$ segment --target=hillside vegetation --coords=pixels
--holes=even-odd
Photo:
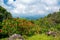
[[[17,33],[15,34],[20,34],[21,35],[27,40],[41,40],[39,39],[44,40],[60,40],[60,11],[49,14],[43,18],[38,19],[34,20],[30,20],[22,18],[13,18],[10,12],[7,12],[7,10],[0,6],[0,38],[5,38],[10,36],[11,35]],[[49,32],[52,31],[53,33],[54,34],[49,34],[48,36],[48,32]],[[5,39],[0,39],[3,40]]]

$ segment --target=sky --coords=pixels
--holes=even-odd
[[[43,15],[43,16],[56,11],[59,11],[60,7],[60,0],[0,0],[0,6],[5,7],[3,8],[7,9],[7,11],[11,12],[11,14],[15,17],[25,17],[28,16],[26,17],[34,16]]]

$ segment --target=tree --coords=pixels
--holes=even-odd
[[[1,21],[8,18],[12,18],[12,17],[11,13],[6,10],[6,9],[1,6],[0,7],[0,22],[3,22]]]

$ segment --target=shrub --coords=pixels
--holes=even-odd
[[[18,18],[19,19],[13,18],[15,19],[7,19],[2,22],[3,26],[2,30],[3,32],[4,33],[10,35],[14,34],[15,33],[23,35],[29,35],[29,36],[40,32],[40,27],[36,25],[31,22],[26,20],[22,20]]]

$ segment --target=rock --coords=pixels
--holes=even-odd
[[[52,31],[49,31],[46,33],[49,37],[51,34],[54,38],[56,36],[56,32]]]
[[[23,37],[21,35],[17,34],[14,34],[7,39],[9,40],[23,40]]]

